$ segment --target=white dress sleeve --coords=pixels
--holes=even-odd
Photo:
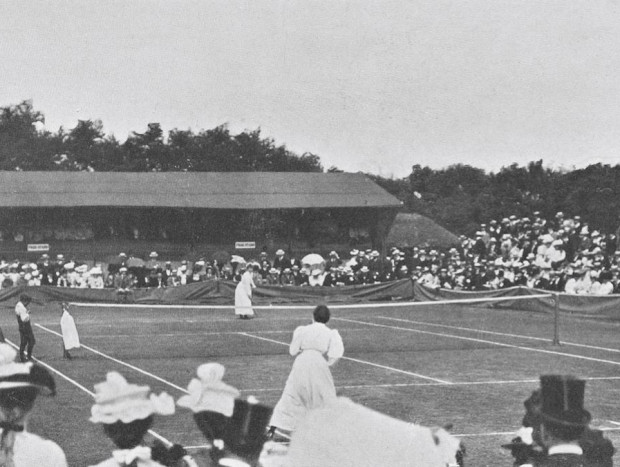
[[[338,331],[333,329],[331,332],[332,333],[329,346],[327,353],[328,362],[329,366],[333,364],[344,355],[344,347],[342,339]]]
[[[300,352],[301,348],[301,339],[305,326],[300,326],[295,329],[292,340],[289,347],[289,352],[291,356],[296,356]]]

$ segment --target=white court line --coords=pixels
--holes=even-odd
[[[135,366],[117,359],[86,345],[81,344],[81,348],[82,347],[98,355],[134,370],[140,373],[150,377],[167,385],[183,392],[187,394],[187,390],[154,374]],[[62,334],[59,333],[37,323],[34,325],[40,328],[49,333],[53,334],[62,338]]]
[[[608,360],[561,352],[527,347],[480,339],[450,334],[446,334],[410,328],[395,326],[391,326],[387,325],[344,318],[332,318],[335,320],[386,328],[411,332],[433,335],[441,337],[458,339],[494,345],[502,347],[512,348],[529,351],[549,354],[568,357],[601,363],[605,363],[620,366],[620,362],[616,361]]]
[[[472,328],[448,325],[434,323],[430,323],[407,319],[378,316],[378,318],[394,321],[405,322],[422,325],[469,331],[481,333],[526,339],[544,341],[550,341],[553,339],[514,334],[483,330]],[[597,346],[568,342],[562,341],[562,345],[572,346],[620,353],[620,349],[609,348]]]
[[[92,397],[94,398],[95,394],[79,383],[58,370],[50,365],[34,357],[32,358],[40,365],[45,367],[57,375],[64,379]],[[173,444],[171,441],[154,431],[149,429],[148,433],[168,446],[172,446]],[[19,350],[19,346],[14,343],[8,339],[6,339],[6,342],[17,350]]]
[[[507,435],[512,436],[516,436],[516,429],[515,431],[505,432],[493,432],[483,433],[461,434],[453,434],[453,436],[460,437],[486,437],[505,436]],[[620,428],[614,428],[609,427],[605,428],[596,428],[604,432],[613,431],[620,431]]]
[[[447,384],[451,384],[450,382],[436,378],[434,378],[419,374],[403,370],[370,362],[349,357],[342,357],[342,359],[356,362],[392,371],[433,381],[440,383]],[[283,342],[270,339],[263,337],[253,335],[248,333],[243,332],[239,334],[241,334],[249,337],[283,345],[287,346],[290,344]]]
[[[447,383],[429,382],[395,383],[373,384],[347,385],[337,385],[335,389],[361,389],[384,388],[415,387],[460,386],[495,385],[512,385],[539,383],[539,379],[528,379],[524,380],[503,380],[452,382]],[[241,392],[270,392],[281,391],[281,388],[250,388],[246,389],[240,389]],[[609,381],[620,380],[620,376],[611,376],[609,377],[583,377],[582,379],[589,381]]]

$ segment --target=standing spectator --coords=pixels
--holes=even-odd
[[[36,342],[31,324],[30,314],[28,307],[32,300],[31,297],[26,294],[22,294],[15,307],[15,311],[20,335],[20,347],[19,349],[21,362],[32,361],[32,353]]]

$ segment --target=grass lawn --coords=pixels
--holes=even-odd
[[[553,317],[547,314],[451,305],[437,305],[400,307],[388,306],[372,308],[333,309],[330,326],[340,331],[345,344],[345,357],[332,370],[339,395],[402,420],[429,425],[452,424],[467,446],[466,466],[512,465],[512,458],[499,445],[510,440],[523,415],[523,402],[537,386],[540,373],[570,373],[587,379],[586,408],[594,415],[593,425],[604,429],[617,448],[620,444],[620,323],[561,316],[561,346],[552,346]],[[271,405],[277,403],[292,363],[286,347],[296,326],[310,322],[310,310],[259,310],[257,320],[236,320],[231,309],[151,308],[72,306],[82,343],[91,348],[75,351],[75,360],[62,360],[58,303],[31,307],[37,342],[34,354],[64,376],[57,375],[58,395],[53,399],[39,399],[28,428],[59,443],[64,448],[71,466],[83,466],[97,463],[109,456],[113,447],[99,426],[89,422],[93,385],[105,379],[106,371],[119,370],[130,382],[150,385],[157,393],[164,390],[176,398],[181,396],[199,364],[215,360],[226,366],[225,381]],[[168,440],[188,446],[205,444],[188,411],[179,408],[174,416],[157,418],[153,430]],[[6,338],[16,344],[19,339],[12,303],[6,303],[0,324]]]

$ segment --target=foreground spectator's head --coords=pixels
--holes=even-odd
[[[14,466],[13,453],[16,434],[23,431],[26,420],[35,403],[37,395],[55,395],[56,386],[53,377],[44,367],[31,363],[19,363],[15,362],[17,351],[7,344],[0,343],[0,425],[2,429],[2,436],[0,440],[0,465]]]
[[[174,413],[174,401],[167,393],[162,393],[158,396],[151,394],[149,386],[140,386],[128,383],[122,375],[116,372],[109,372],[104,382],[95,385],[95,403],[91,409],[91,422],[102,424],[106,435],[121,449],[130,449],[139,445],[152,423],[155,414],[170,415]]]
[[[199,366],[197,370],[197,378],[192,379],[188,387],[188,395],[179,398],[178,405],[190,409],[193,413],[194,419],[202,434],[212,443],[211,458],[218,465],[256,465],[263,445],[266,440],[266,429],[273,409],[258,403],[254,398],[242,399],[238,390],[222,381],[225,369],[220,363],[208,363]]]
[[[188,394],[178,399],[177,404],[192,411],[195,422],[205,437],[211,442],[223,439],[227,423],[233,412],[235,400],[240,394],[238,390],[222,381],[225,371],[224,366],[218,363],[207,363],[200,365],[197,369],[197,378],[193,378],[190,382],[187,389]]]

